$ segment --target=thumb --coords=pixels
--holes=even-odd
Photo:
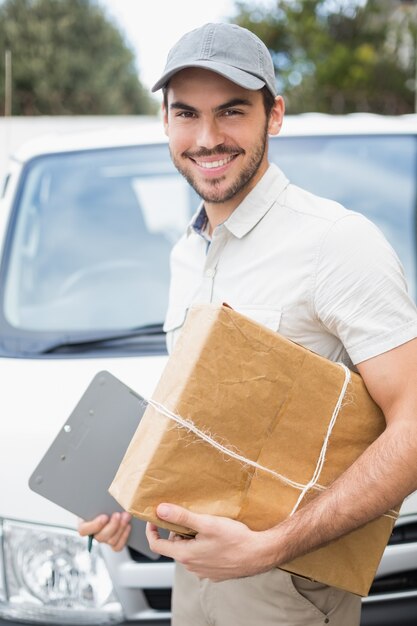
[[[185,508],[177,505],[164,503],[157,506],[156,512],[159,518],[165,521],[189,528],[197,532],[201,532],[206,529],[206,520],[207,516],[205,515],[192,512]]]

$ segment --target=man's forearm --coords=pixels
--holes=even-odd
[[[323,545],[359,527],[396,507],[411,492],[417,489],[417,421],[405,421],[392,424],[361,456],[348,470],[327,489],[313,500],[297,511],[294,515],[267,532],[275,549],[276,565],[280,565]]]

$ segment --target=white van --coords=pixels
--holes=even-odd
[[[0,270],[0,576],[0,624],[90,624],[169,625],[172,563],[163,556],[155,562],[130,549],[115,554],[105,546],[94,546],[91,556],[75,530],[76,518],[28,490],[27,479],[96,373],[106,369],[145,397],[151,395],[167,357],[162,327],[167,301],[170,250],[198,205],[198,198],[172,166],[160,123],[133,123],[130,129],[56,136],[31,142],[17,152],[10,164],[0,208],[1,265]],[[405,267],[411,293],[416,298],[417,116],[386,118],[369,115],[339,117],[311,114],[286,119],[282,135],[271,140],[270,156],[293,182],[367,215],[380,226],[397,251]],[[369,597],[364,602],[362,625],[401,626],[417,623],[417,494],[406,500]]]

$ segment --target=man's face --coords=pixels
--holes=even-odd
[[[171,156],[176,167],[204,200],[211,203],[224,203],[234,199],[240,201],[256,184],[267,168],[267,132],[275,132],[276,112],[267,120],[261,91],[247,90],[210,71],[197,68],[188,68],[177,73],[170,81],[167,93],[167,108],[164,112],[164,122],[169,141]]]

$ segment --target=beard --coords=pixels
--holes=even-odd
[[[223,190],[221,184],[225,177],[223,176],[216,178],[206,180],[203,185],[198,182],[197,177],[184,166],[183,160],[196,159],[203,157],[210,157],[216,155],[227,155],[246,154],[245,150],[221,145],[212,150],[203,148],[193,153],[189,152],[184,152],[177,158],[170,149],[171,158],[175,167],[203,200],[215,204],[219,204],[229,201],[247,187],[256,174],[262,162],[267,146],[267,125],[265,125],[262,137],[258,143],[253,149],[251,157],[245,168],[240,171],[235,179]]]

